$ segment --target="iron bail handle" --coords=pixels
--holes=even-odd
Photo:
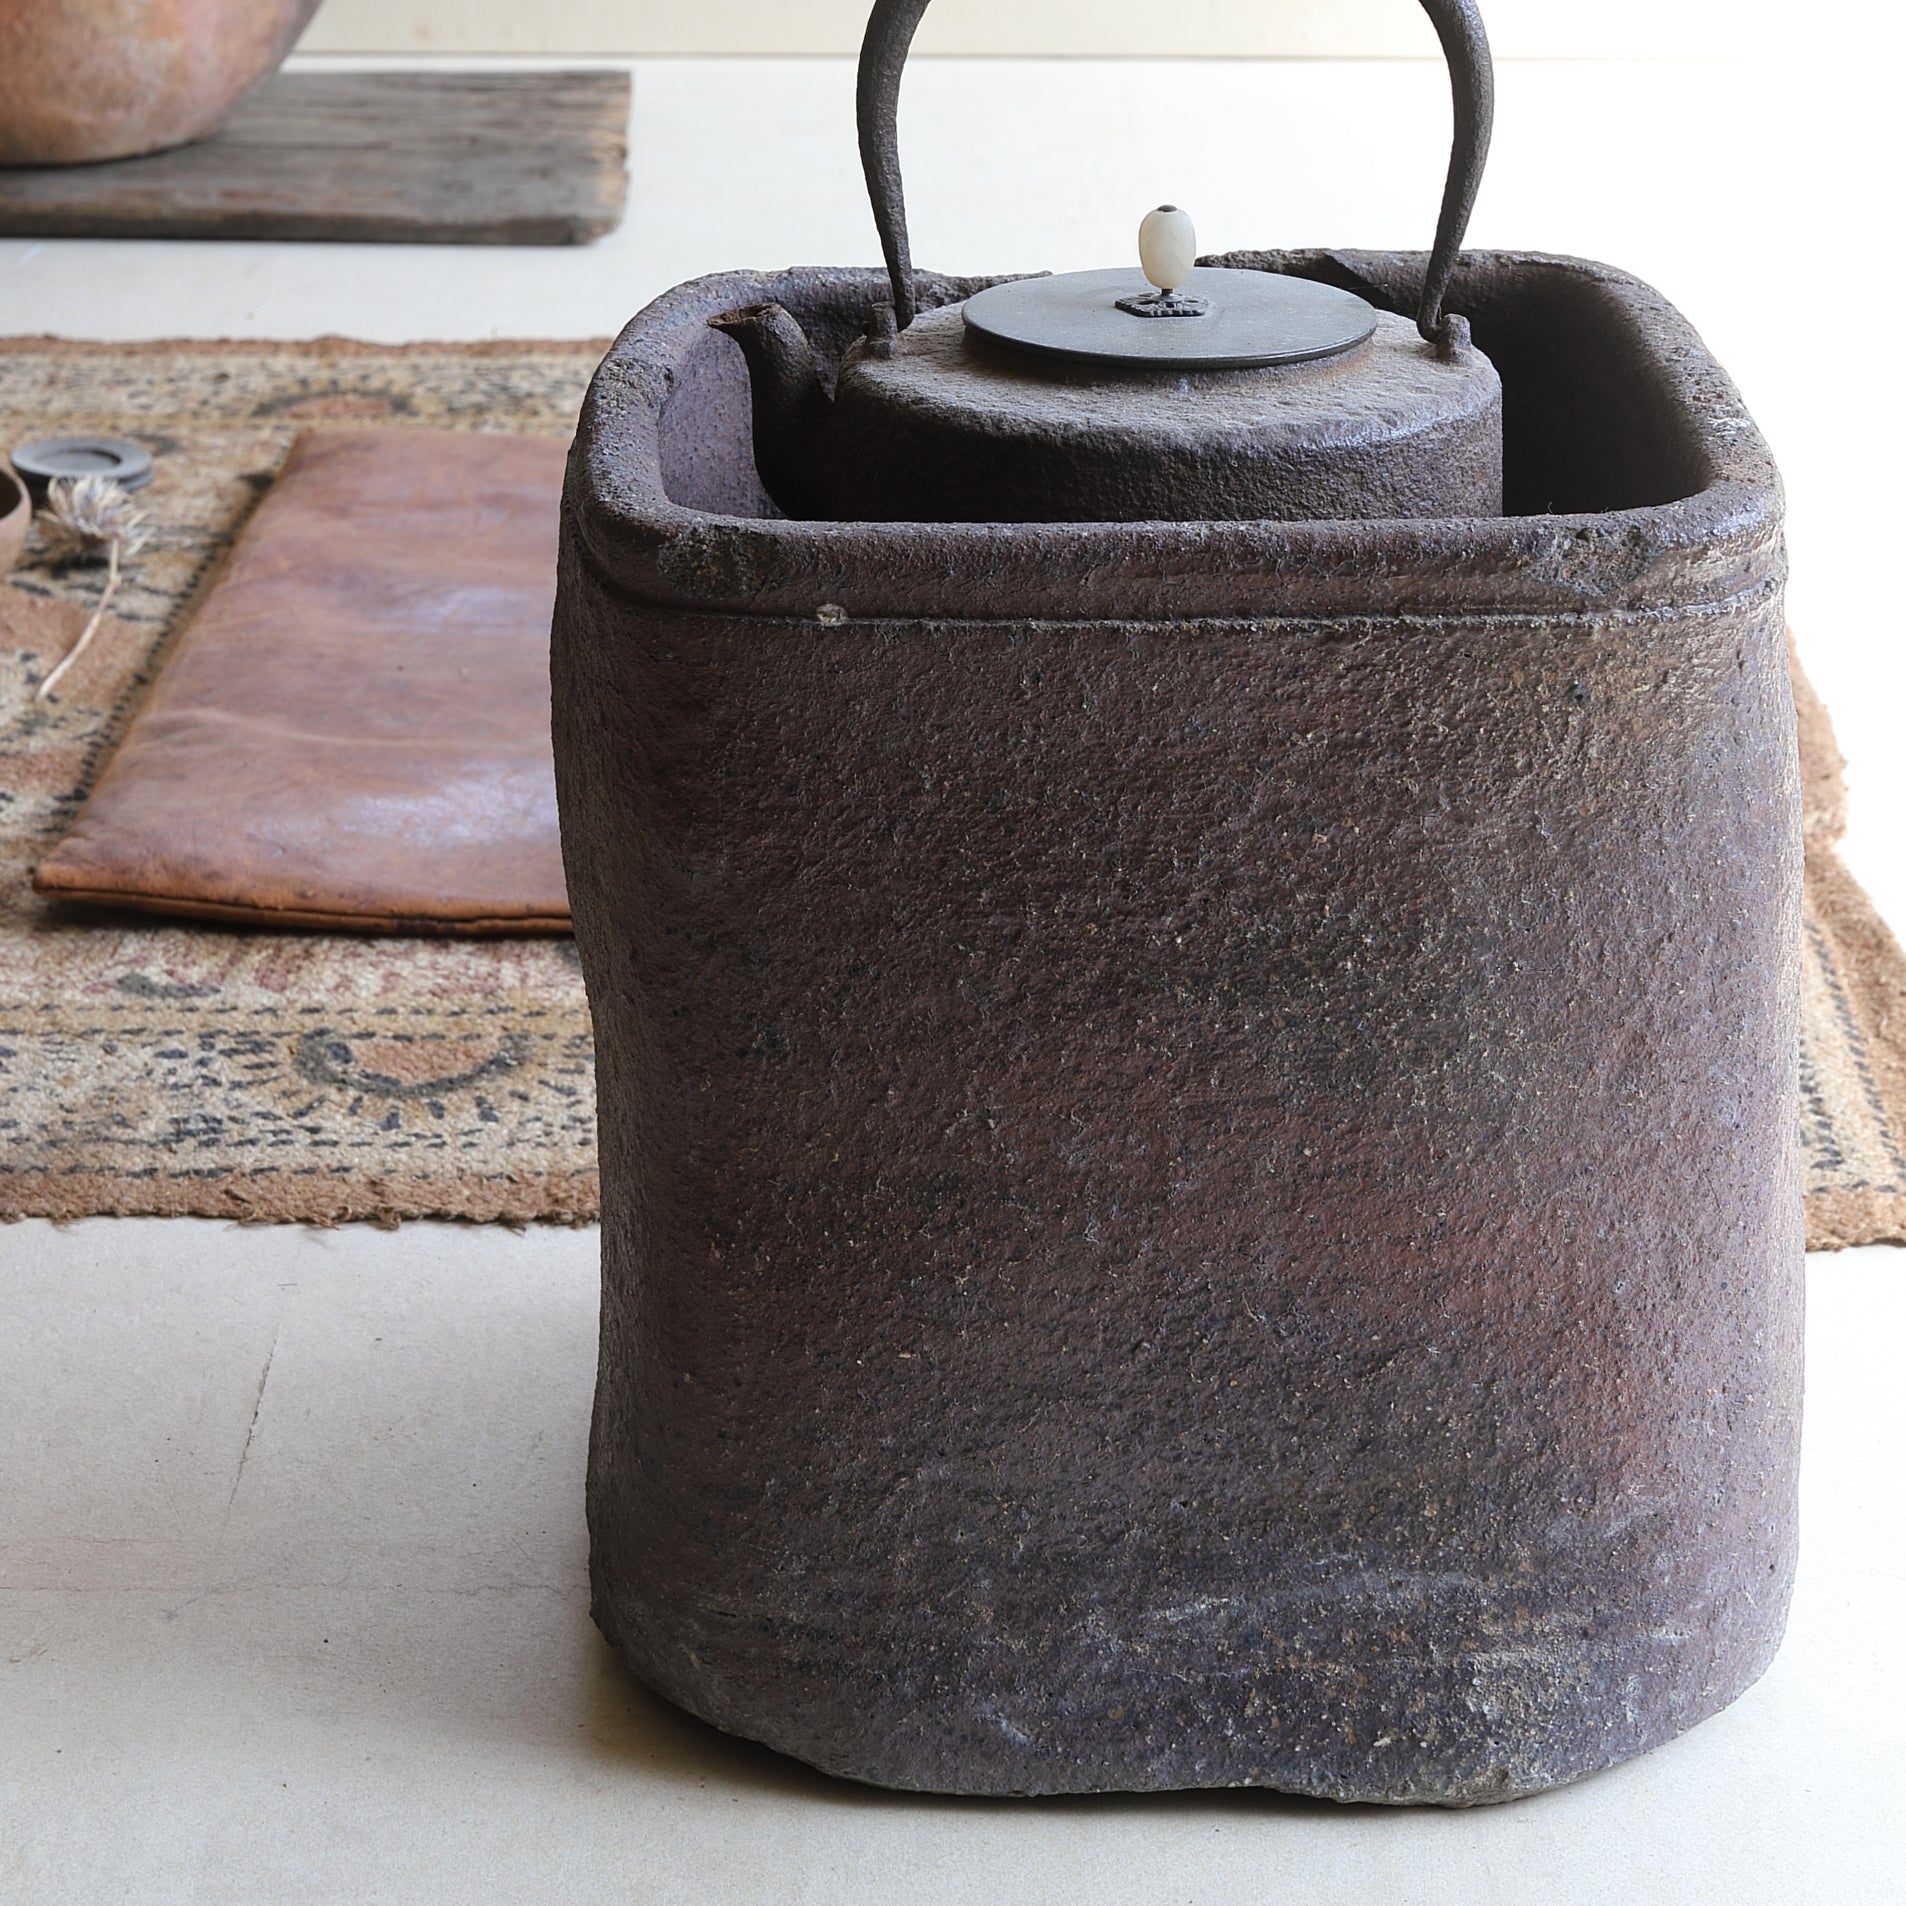
[[[1418,328],[1426,339],[1439,339],[1443,322],[1443,302],[1463,242],[1488,155],[1494,110],[1493,67],[1486,33],[1476,0],[1421,0],[1440,41],[1450,71],[1456,133],[1438,225],[1417,313]],[[875,0],[861,52],[857,92],[859,140],[864,172],[890,278],[898,328],[908,328],[917,312],[898,147],[898,108],[902,77],[915,33],[932,0]]]

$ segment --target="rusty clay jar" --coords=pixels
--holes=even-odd
[[[997,1795],[1258,1785],[1344,1800],[1470,1804],[1534,1793],[1639,1753],[1710,1716],[1760,1676],[1780,1640],[1795,1565],[1803,1246],[1796,1109],[1801,850],[1779,482],[1759,434],[1698,336],[1644,283],[1580,260],[1471,252],[1449,289],[1502,382],[1503,506],[1497,515],[1318,521],[946,522],[789,519],[756,471],[748,362],[711,319],[775,303],[798,323],[829,383],[891,289],[880,271],[734,274],[677,288],[631,323],[596,377],[569,467],[554,642],[555,733],[569,891],[599,1041],[604,1303],[589,1488],[595,1616],[635,1672],[691,1712],[838,1774],[895,1787]],[[1415,308],[1425,256],[1317,252],[1219,260],[1351,288],[1393,314]],[[919,275],[922,309],[949,307],[981,286]]]
[[[245,94],[279,66],[317,10],[319,0],[0,0],[0,165],[58,165],[131,157],[191,142],[214,133]]]

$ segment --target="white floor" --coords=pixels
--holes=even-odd
[[[0,1231],[7,1322],[0,1357],[0,1899],[39,1902],[733,1902],[1229,1906],[1243,1901],[1792,1906],[1898,1901],[1906,1865],[1906,1652],[1901,1645],[1899,1345],[1906,1340],[1906,1259],[1882,1249],[1814,1261],[1804,1574],[1789,1639],[1771,1674],[1733,1709],[1644,1760],[1538,1800],[1466,1814],[1338,1808],[1251,1795],[984,1805],[905,1798],[842,1785],[702,1728],[642,1693],[613,1664],[588,1621],[581,1494],[594,1353],[595,1234],[424,1226],[321,1233],[151,1221]]]
[[[587,1620],[580,1486],[593,1359],[594,1234],[414,1227],[392,1234],[125,1222],[0,1228],[0,1901],[887,1902],[1371,1902],[1847,1905],[1906,1897],[1906,1662],[1898,1367],[1906,1339],[1906,1257],[1882,1249],[1814,1264],[1805,1565],[1790,1639],[1770,1677],[1731,1711],[1647,1759],[1544,1799],[1466,1816],[1333,1809],[1247,1795],[1021,1806],[925,1802],[838,1786],[694,1725],[642,1694],[611,1665]],[[1707,333],[1776,443],[1792,497],[1795,619],[1854,762],[1854,863],[1896,919],[1906,919],[1906,665],[1896,653],[1900,395],[1893,339],[1898,176],[1891,65],[1861,71],[1585,64],[1505,66],[1498,149],[1475,240],[1604,256],[1660,283]],[[94,335],[598,335],[674,280],[730,265],[865,260],[875,252],[853,160],[850,72],[841,61],[655,62],[638,66],[631,216],[623,232],[584,252],[0,242],[0,331]],[[1209,244],[1426,242],[1448,134],[1441,74],[1417,65],[931,62],[910,79],[905,132],[918,255],[945,268],[1065,267],[1122,260],[1139,210],[1165,196],[1193,207]]]

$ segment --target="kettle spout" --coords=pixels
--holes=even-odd
[[[751,379],[753,431],[757,472],[772,499],[790,518],[819,516],[814,437],[832,407],[810,343],[798,322],[778,303],[769,302],[713,317],[709,324],[736,340],[747,363]]]

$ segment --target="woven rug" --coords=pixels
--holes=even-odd
[[[65,911],[30,894],[29,867],[62,833],[210,573],[301,429],[313,423],[540,432],[569,430],[603,343],[377,347],[346,343],[97,345],[0,339],[0,445],[65,431],[134,436],[155,452],[159,477],[142,498],[157,527],[109,621],[54,703],[35,704],[32,691],[85,622],[100,572],[50,568],[36,541],[0,601],[0,1216],[196,1215],[322,1223],[438,1216],[481,1220],[587,1222],[597,1213],[592,1049],[584,990],[569,941],[465,943],[268,934]],[[1906,960],[1833,851],[1845,820],[1839,756],[1823,711],[1799,679],[1809,842],[1803,1121],[1813,1248],[1906,1238]]]
[[[155,452],[157,478],[139,498],[156,527],[112,618],[51,703],[35,704],[33,688],[82,627],[102,572],[47,567],[36,540],[0,597],[0,1216],[195,1215],[320,1222],[447,1216],[486,1220],[592,1221],[597,1208],[592,1045],[580,972],[569,940],[474,943],[264,934],[64,910],[29,893],[29,867],[62,833],[210,573],[303,428],[318,423],[567,433],[606,343],[377,348],[336,341],[289,345],[161,344],[132,347],[0,340],[0,445],[69,431],[132,436]]]

